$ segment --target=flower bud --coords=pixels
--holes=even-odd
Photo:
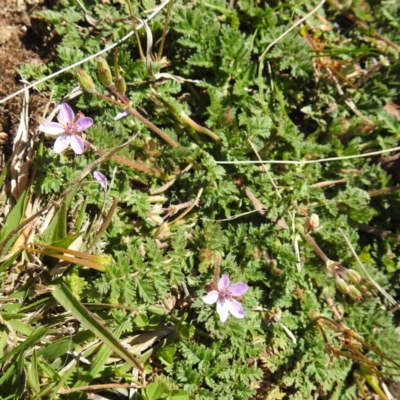
[[[114,82],[115,84],[116,89],[119,93],[124,94],[125,94],[127,87],[125,79],[121,76],[117,77],[119,78],[116,77]]]
[[[353,285],[349,285],[349,289],[350,289],[349,293],[348,293],[351,298],[355,301],[357,302],[361,300],[362,299],[362,295],[360,291],[354,286]]]
[[[341,292],[345,294],[349,294],[350,292],[350,288],[347,284],[342,278],[338,277],[336,277],[335,282],[336,286]]]
[[[319,217],[317,214],[311,214],[310,218],[306,221],[305,228],[304,227],[305,233],[313,232],[312,231],[317,228],[318,228],[320,224]]]
[[[113,80],[112,76],[111,71],[107,62],[102,56],[98,56],[100,57],[97,57],[97,71],[100,82],[106,87],[112,86],[111,85]]]
[[[77,80],[83,91],[87,92],[88,93],[92,93],[96,92],[95,84],[94,83],[92,79],[84,70],[80,68],[74,71]]]
[[[272,271],[272,273],[276,276],[280,276],[282,275],[282,271],[280,269],[276,268],[275,267]]]
[[[345,275],[349,280],[355,284],[359,284],[361,281],[361,277],[358,272],[352,269],[348,269],[345,273]]]

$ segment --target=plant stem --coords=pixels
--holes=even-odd
[[[368,193],[371,197],[376,196],[378,196],[384,194],[389,193],[400,190],[400,186],[393,186],[395,187],[390,187],[384,188],[379,190],[371,191]]]
[[[98,92],[94,92],[95,95],[103,99],[119,106],[122,108],[127,110],[130,114],[134,116],[138,119],[150,129],[165,141],[172,147],[176,148],[180,145],[176,142],[160,129],[148,120],[132,107],[129,103],[129,100],[124,96],[117,92],[114,87],[107,88],[114,93],[113,94],[119,97],[123,101],[128,100],[128,103],[125,104],[102,94]]]
[[[167,34],[167,31],[169,20],[170,15],[173,3],[173,0],[170,0],[168,6],[165,20],[163,30],[162,36],[161,40],[160,45],[157,56],[157,61],[159,61],[161,60],[164,47],[165,43],[165,39]]]
[[[325,263],[329,261],[329,259],[326,255],[316,243],[312,237],[308,234],[304,234],[304,237],[313,248],[320,257]]]
[[[355,226],[359,229],[368,233],[384,237],[389,237],[394,239],[398,241],[400,241],[400,235],[398,234],[392,233],[385,231],[369,226],[365,224],[358,223],[354,223]]]
[[[164,173],[156,169],[148,167],[144,165],[131,161],[125,159],[117,156],[112,156],[110,159],[119,163],[126,165],[130,167],[141,171],[152,175],[156,177],[162,177]],[[86,145],[99,155],[103,155],[107,153],[106,152],[97,148],[97,147],[90,143],[86,141],[85,140],[85,145]]]
[[[145,60],[145,58],[141,43],[137,28],[136,27],[136,19],[134,15],[132,6],[130,0],[127,0],[129,11],[133,21],[133,28],[138,44],[139,51],[141,59],[144,60]]]

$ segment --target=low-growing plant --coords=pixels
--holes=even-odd
[[[53,9],[36,12],[36,17],[51,28],[58,41],[56,58],[45,66],[24,65],[19,72],[25,79],[36,80],[100,52],[103,47],[119,41],[118,47],[37,86],[57,104],[44,121],[34,109],[38,123],[31,127],[33,162],[30,179],[13,191],[18,164],[12,160],[3,174],[3,204],[0,234],[2,298],[0,329],[0,393],[3,399],[85,399],[99,392],[106,398],[171,399],[352,399],[372,391],[385,400],[389,395],[382,381],[400,375],[398,321],[399,236],[396,232],[400,202],[398,177],[387,163],[396,163],[397,156],[379,156],[400,150],[396,146],[400,137],[398,97],[400,3],[390,2],[281,2],[225,1],[169,2],[165,10],[144,21],[147,11],[157,8],[155,1],[87,3],[60,0]]]

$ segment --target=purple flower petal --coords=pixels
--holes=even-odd
[[[65,132],[65,131],[64,127],[60,124],[56,122],[44,122],[46,123],[41,123],[38,128],[41,131],[48,134],[53,135],[59,135]]]
[[[236,300],[233,299],[229,301],[226,301],[228,310],[233,316],[240,319],[244,318],[244,312],[241,304]]]
[[[225,301],[222,303],[218,301],[217,304],[217,311],[220,317],[220,321],[223,322],[224,322],[228,319],[229,313],[228,306],[229,302],[227,301]]]
[[[129,115],[129,112],[125,110],[119,113],[114,117],[114,121],[116,121],[123,118],[128,115]]]
[[[248,285],[242,282],[237,282],[239,283],[232,284],[229,288],[229,292],[234,296],[240,296],[247,292],[248,288]]]
[[[53,149],[55,153],[60,153],[64,151],[69,145],[71,136],[66,134],[62,135],[63,136],[58,137],[54,143],[54,145]]]
[[[76,154],[82,154],[84,151],[84,143],[82,139],[77,135],[74,134],[70,136],[70,143],[71,147],[75,153]]]
[[[99,183],[104,189],[106,188],[107,180],[106,176],[99,171],[98,172],[97,170],[93,172],[93,176],[95,180],[99,182]]]
[[[61,124],[66,125],[67,125],[67,123],[75,121],[74,120],[75,116],[73,111],[69,105],[65,103],[61,104],[60,110],[57,118]]]
[[[212,291],[207,294],[208,295],[203,296],[203,299],[204,303],[209,304],[213,304],[217,301],[219,297],[219,293],[216,291]]]
[[[89,128],[89,127],[93,125],[93,119],[89,117],[82,117],[77,120],[75,124],[76,130],[78,132],[82,132]]]
[[[223,274],[220,279],[218,283],[218,287],[219,291],[220,291],[227,288],[229,286],[230,282],[228,275],[224,274]]]

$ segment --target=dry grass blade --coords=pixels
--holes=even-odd
[[[399,304],[395,301],[393,297],[391,296],[372,279],[366,270],[354,249],[350,241],[345,234],[341,228],[339,226],[339,230],[346,242],[351,251],[358,263],[360,267],[368,278],[376,287],[382,295],[386,298],[394,305],[398,307],[399,307]]]
[[[23,102],[20,117],[20,121],[16,135],[14,139],[14,156],[11,160],[10,168],[11,180],[11,192],[16,202],[17,201],[28,185],[29,176],[29,172],[33,159],[34,152],[33,147],[33,138],[29,139],[28,130],[29,132],[29,92],[25,91],[22,102]]]
[[[101,226],[99,231],[93,241],[88,248],[88,252],[90,252],[96,244],[101,237],[105,232],[111,222],[112,218],[118,204],[119,200],[118,198],[115,198],[111,207],[102,225]]]
[[[26,251],[30,253],[37,253],[51,257],[61,260],[66,261],[73,264],[77,264],[98,270],[98,271],[103,272],[106,270],[106,266],[107,262],[94,262],[88,259],[87,254],[79,252],[75,252],[67,249],[59,248],[52,246],[50,246],[54,249],[58,249],[63,252],[66,253],[70,252],[75,254],[79,254],[81,258],[75,257],[71,257],[67,255],[63,254],[58,254],[42,250],[25,247],[21,247],[21,249]]]
[[[68,389],[60,388],[59,393],[62,394],[68,394],[77,392],[82,391],[84,392],[101,391],[108,389],[120,389],[124,388],[131,389],[136,389],[140,387],[140,386],[135,385],[131,384],[100,384],[98,385],[94,385],[84,386]]]
[[[263,59],[264,57],[271,48],[286,36],[293,30],[310,17],[324,4],[326,0],[322,0],[312,11],[295,23],[292,27],[287,30],[276,39],[270,43],[262,54],[259,58],[259,60]]]

